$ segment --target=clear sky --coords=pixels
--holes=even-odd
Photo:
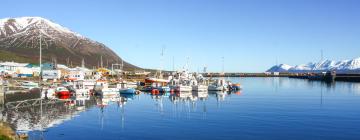
[[[0,18],[28,16],[38,16],[47,18],[87,37],[105,44],[130,63],[146,68],[160,68],[160,58],[161,49],[165,47],[164,64],[164,69],[173,70],[173,57],[176,69],[185,65],[188,56],[192,71],[197,71],[206,65],[209,71],[222,71],[222,56],[225,61],[225,70],[232,72],[262,72],[278,62],[292,65],[306,63],[313,61],[319,61],[321,49],[325,58],[335,60],[351,59],[360,56],[360,0],[51,0],[2,0],[0,8]]]

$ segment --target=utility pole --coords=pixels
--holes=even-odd
[[[42,37],[41,30],[40,31],[40,43],[39,41],[40,47],[40,51],[39,49],[40,53],[39,64],[40,68],[39,77],[39,85],[41,85],[40,82],[41,84],[42,74],[42,42],[41,41]]]
[[[101,63],[100,61],[101,65],[100,63],[101,68],[103,68],[103,63],[102,54],[101,57]]]
[[[82,59],[82,63],[81,67],[84,68],[85,68],[85,62],[83,57]]]

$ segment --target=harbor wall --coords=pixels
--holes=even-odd
[[[279,73],[275,75],[276,74],[258,73],[227,73],[223,74],[217,73],[206,73],[202,75],[205,77],[211,78],[212,77],[216,78],[221,77],[285,77],[303,79],[309,79],[309,75],[306,73]],[[354,82],[360,82],[360,74],[336,74],[336,76],[335,81],[339,81]]]

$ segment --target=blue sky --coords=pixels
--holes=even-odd
[[[222,56],[225,61],[225,70],[232,72],[262,72],[278,62],[292,65],[306,63],[320,60],[320,51],[323,50],[325,59],[339,60],[360,57],[360,7],[360,1],[356,0],[100,0],[63,0],[59,1],[39,0],[2,0],[0,11],[0,18],[28,16],[38,16],[47,18],[87,37],[103,43],[112,49],[123,58],[129,62],[144,68],[160,68],[160,59],[161,48],[165,48],[164,69],[173,70],[173,57],[176,69],[185,65],[188,56],[192,71],[196,71],[207,65],[209,71],[222,71]]]

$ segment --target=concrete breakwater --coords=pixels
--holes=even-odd
[[[271,73],[272,74],[266,73],[223,73],[225,74],[219,73],[206,73],[205,72],[204,77],[212,77],[216,78],[221,77],[287,77],[292,78],[305,79],[316,80],[316,79],[320,80],[326,77],[317,77],[312,73],[275,73],[277,74]],[[334,76],[334,81],[338,81],[355,82],[360,82],[360,74],[336,74],[335,78]]]

